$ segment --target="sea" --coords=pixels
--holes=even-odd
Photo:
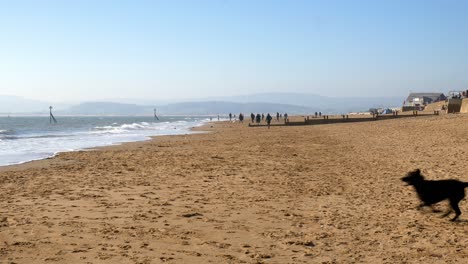
[[[148,140],[152,136],[173,135],[188,134],[192,133],[191,128],[200,126],[209,121],[208,117],[184,116],[159,117],[157,121],[153,116],[141,117],[98,117],[90,116],[82,117],[76,116],[56,117],[57,123],[51,123],[49,117],[17,117],[12,116],[8,117],[0,117],[0,166],[18,164],[51,157],[61,152],[84,150],[96,147],[120,144],[126,142],[132,142]]]

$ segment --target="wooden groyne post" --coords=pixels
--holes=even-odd
[[[154,118],[159,121],[159,119],[157,115],[157,110],[158,109],[154,108]]]
[[[57,121],[53,115],[52,112],[53,107],[51,106],[49,107],[50,111],[50,124],[52,124],[52,122],[57,123]]]

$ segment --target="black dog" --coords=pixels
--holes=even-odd
[[[426,206],[430,206],[443,200],[448,199],[452,208],[456,214],[452,221],[456,220],[461,214],[458,204],[465,196],[464,188],[468,187],[468,182],[463,182],[456,180],[441,180],[435,181],[425,180],[421,173],[419,169],[410,172],[404,177],[401,180],[405,182],[409,185],[413,185],[419,197],[422,202],[419,208]],[[452,211],[448,211],[444,216],[447,216]]]

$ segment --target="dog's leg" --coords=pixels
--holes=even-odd
[[[451,221],[455,221],[461,214],[461,210],[459,208],[458,204],[460,200],[456,199],[451,199],[450,202],[451,207],[452,207],[456,214],[454,218],[451,219]]]
[[[423,207],[427,206],[424,202],[420,204],[416,207],[417,210],[421,210]]]
[[[453,210],[449,209],[448,208],[447,212],[442,215],[441,218],[447,217]]]

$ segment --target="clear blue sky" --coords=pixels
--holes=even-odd
[[[38,1],[0,0],[0,94],[17,95],[35,99],[62,100],[96,100],[106,98],[172,99],[244,94],[260,92],[305,92],[331,96],[404,96],[410,91],[444,91],[468,88],[468,1],[374,1],[301,1],[297,0],[269,1],[252,0],[186,1],[169,0],[165,1],[63,1]]]

